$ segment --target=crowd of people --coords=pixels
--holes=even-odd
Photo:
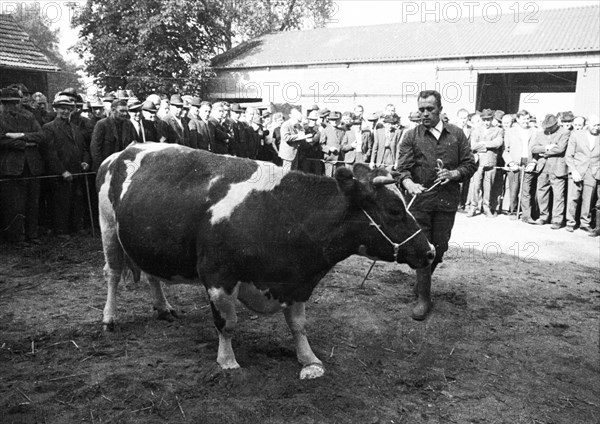
[[[404,125],[392,104],[368,116],[361,105],[343,113],[314,105],[304,111],[293,107],[287,116],[269,109],[224,102],[209,103],[196,96],[175,94],[171,96],[152,94],[142,101],[129,91],[119,90],[106,96],[86,99],[70,87],[57,94],[50,105],[42,93],[30,94],[22,83],[2,89],[0,96],[0,236],[5,242],[40,243],[40,224],[58,237],[65,239],[97,220],[97,200],[93,175],[104,159],[133,143],[157,142],[174,143],[215,153],[273,162],[288,172],[294,170],[332,177],[336,168],[362,162],[374,167],[398,168],[402,143],[411,129],[422,123],[422,112],[412,112]],[[548,115],[539,123],[524,109],[513,115],[487,109],[473,113],[461,108],[455,123],[468,140],[477,165],[474,175],[462,183],[459,210],[471,217],[481,214],[492,218],[501,212],[535,225],[551,223],[553,229],[565,228],[570,232],[578,227],[597,237],[599,200],[592,206],[593,199],[598,197],[600,174],[599,120],[597,116],[575,116],[570,112]],[[449,118],[442,113],[441,121],[448,124]]]

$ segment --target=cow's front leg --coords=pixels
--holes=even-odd
[[[298,360],[303,366],[300,375],[300,379],[312,379],[320,377],[324,375],[325,369],[322,363],[314,354],[308,342],[305,327],[306,323],[305,308],[305,303],[302,302],[298,303],[294,303],[284,310],[285,319],[294,338]]]
[[[157,278],[147,274],[145,274],[154,298],[154,308],[158,313],[157,319],[166,321],[171,322],[178,316],[176,311],[170,304],[166,298],[161,281]]]
[[[237,298],[238,286],[236,286],[231,295],[222,288],[212,288],[208,289],[208,293],[213,314],[214,322],[219,334],[219,343],[217,359],[218,364],[224,369],[236,369],[240,367],[236,360],[231,343],[237,321],[237,316],[235,306],[235,302]]]

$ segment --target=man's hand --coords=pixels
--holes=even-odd
[[[512,161],[514,162],[510,162],[508,165],[509,170],[515,172],[519,170],[519,166],[516,162]]]
[[[425,191],[425,187],[424,187],[420,184],[416,183],[409,178],[402,180],[402,184],[409,194],[414,195],[420,194]]]
[[[571,177],[572,175],[573,182],[577,183],[582,181],[582,177],[580,173],[575,169],[574,168],[571,172]]]
[[[437,171],[437,176],[439,177],[435,180],[435,184],[439,182],[442,186],[446,184],[450,181],[459,180],[461,176],[460,172],[457,170],[449,170],[444,168]]]
[[[550,144],[546,146],[545,147],[545,151],[547,152],[552,149],[558,146],[555,144]]]
[[[487,149],[483,143],[480,143],[476,145],[474,150],[475,150],[476,153],[483,153],[487,152]]]
[[[65,171],[62,175],[62,176],[65,181],[71,181],[73,180],[73,176],[72,175],[69,171]]]

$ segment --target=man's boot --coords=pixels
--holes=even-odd
[[[596,210],[595,212],[596,220],[596,224],[595,228],[588,232],[588,236],[592,237],[596,237],[600,236],[600,210]]]
[[[417,297],[417,304],[412,311],[412,318],[420,321],[425,319],[433,306],[431,299],[431,285],[432,271],[430,266],[425,268],[416,270],[416,275],[417,281],[415,286],[415,290]]]

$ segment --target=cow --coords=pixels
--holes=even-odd
[[[381,169],[371,170],[368,166],[356,164],[353,171],[341,167],[333,178],[294,172],[284,174],[283,169],[270,163],[215,154],[178,145],[157,143],[142,143],[133,145],[105,159],[97,174],[101,231],[105,260],[104,275],[108,288],[107,300],[103,313],[104,328],[111,331],[116,321],[116,292],[118,283],[128,264],[145,275],[154,297],[154,306],[161,318],[171,320],[177,314],[165,297],[161,283],[203,284],[207,292],[219,340],[217,363],[224,369],[239,369],[231,343],[237,320],[235,304],[238,299],[256,313],[268,314],[282,310],[295,342],[297,358],[302,366],[300,379],[321,377],[325,371],[322,363],[313,353],[306,336],[305,303],[320,280],[335,264],[356,253],[386,261],[404,263],[414,268],[429,266],[436,252],[408,211],[390,173]]]

